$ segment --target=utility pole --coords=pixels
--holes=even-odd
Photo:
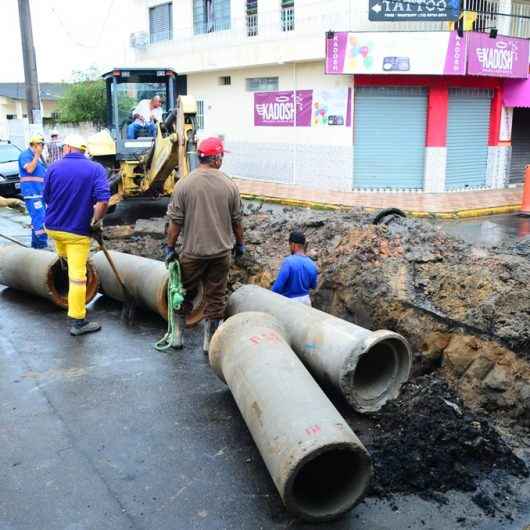
[[[29,0],[18,0],[20,29],[21,33],[22,48],[24,68],[27,111],[28,119],[30,124],[37,124],[42,123],[40,95],[37,71],[36,58],[33,38],[30,7]]]

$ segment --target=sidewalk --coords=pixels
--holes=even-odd
[[[518,212],[522,198],[522,187],[505,189],[452,192],[435,194],[399,192],[334,192],[262,181],[235,179],[243,198],[258,199],[287,205],[328,209],[362,207],[372,210],[394,207],[404,210],[411,216],[420,217],[459,218]]]

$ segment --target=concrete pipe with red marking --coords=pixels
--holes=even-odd
[[[334,519],[351,509],[363,497],[372,474],[370,457],[362,444],[322,391],[286,341],[286,331],[277,319],[265,313],[247,312],[232,316],[217,330],[212,339],[209,352],[210,364],[215,372],[229,387],[283,501],[289,511],[309,521],[322,521]]]
[[[262,311],[275,317],[283,323],[287,332],[287,340],[295,352],[309,369],[318,381],[324,384],[330,384],[338,389],[357,412],[371,412],[379,410],[387,401],[398,397],[401,385],[409,379],[412,363],[412,355],[407,341],[400,335],[388,330],[371,331],[318,310],[254,285],[245,285],[231,295],[227,309],[228,315],[249,311]]]
[[[115,251],[108,251],[128,291],[139,306],[157,313],[167,321],[168,315],[167,288],[169,275],[164,262],[156,260]],[[124,302],[124,293],[103,252],[101,251],[95,254],[92,259],[100,279],[100,289],[102,293],[118,301]],[[194,302],[193,312],[186,319],[186,324],[189,328],[201,320],[204,307],[203,292],[201,287]]]
[[[0,247],[0,284],[51,300],[55,304],[63,308],[68,308],[68,271],[62,267],[57,255],[51,252],[18,246]],[[98,292],[98,277],[90,261],[87,265],[87,287],[86,302],[89,303]]]

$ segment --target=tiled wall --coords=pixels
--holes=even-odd
[[[226,148],[232,152],[226,155],[222,169],[231,176],[312,187],[324,190],[345,191],[352,189],[353,171],[352,149],[348,146],[308,145],[279,144],[275,143],[263,144],[236,142],[227,142]]]

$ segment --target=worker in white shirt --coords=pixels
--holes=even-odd
[[[156,136],[156,129],[155,122],[161,121],[163,112],[161,99],[159,95],[155,95],[152,99],[144,99],[140,101],[132,113],[133,121],[127,128],[127,139],[136,139],[139,135],[140,130],[144,129],[148,132],[148,136],[152,137]]]

